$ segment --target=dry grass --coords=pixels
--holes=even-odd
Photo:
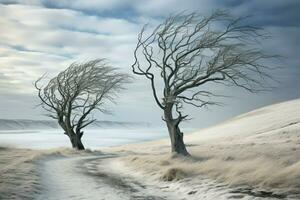
[[[39,183],[39,175],[37,162],[38,160],[47,156],[68,156],[82,154],[90,153],[90,150],[80,152],[67,148],[59,148],[45,151],[41,151],[25,149],[19,149],[8,147],[0,147],[0,200],[5,199],[9,200],[13,199],[32,200],[36,193],[40,192]]]
[[[34,160],[39,156],[39,152],[28,150],[15,149],[2,147],[0,149],[0,199],[32,199],[32,195],[39,190],[38,185],[38,180],[39,180],[37,172],[35,169],[36,165],[35,166]]]
[[[190,180],[201,182],[202,177],[211,179],[224,184],[230,187],[246,187],[258,191],[267,191],[275,194],[290,195],[300,195],[300,124],[294,124],[281,129],[267,133],[240,137],[231,137],[205,141],[189,140],[189,150],[193,157],[189,158],[171,155],[163,142],[158,142],[156,148],[153,148],[154,143],[149,143],[152,145],[138,144],[133,149],[142,149],[142,153],[138,152],[130,152],[129,156],[121,158],[122,163],[133,171],[138,172],[146,179],[172,181],[176,181],[180,180],[188,185]],[[132,144],[129,148],[133,148]]]
[[[178,168],[170,168],[162,175],[161,179],[164,181],[169,181],[180,180],[186,177],[186,174],[182,169]]]
[[[190,147],[190,150],[193,156],[189,158],[179,156],[175,157],[166,152],[160,155],[153,155],[149,154],[143,155],[136,155],[123,158],[122,161],[126,166],[140,172],[146,177],[156,179],[161,179],[165,181],[177,181],[186,178],[200,179],[204,177],[210,178],[226,184],[229,186],[245,186],[259,190],[270,191],[277,194],[300,194],[300,146],[294,147],[292,150],[289,144],[277,144],[279,147],[275,145],[257,144],[253,145],[252,143],[240,145],[228,140],[228,143],[224,142],[219,144],[203,143],[202,145]]]

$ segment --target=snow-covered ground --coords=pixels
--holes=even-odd
[[[109,168],[103,167],[110,165],[103,164],[102,168],[98,168],[99,160],[102,163],[106,163],[108,158],[114,157],[118,155],[106,154],[102,154],[98,152],[90,155],[71,157],[54,157],[45,161],[40,161],[39,167],[41,174],[41,189],[38,195],[35,195],[34,199],[41,200],[75,200],[73,199],[84,200],[100,199],[107,200],[131,200],[135,199],[140,200],[176,200],[175,196],[162,194],[157,186],[148,186],[131,178],[125,176],[125,177],[120,176],[120,174],[116,174]]]
[[[101,178],[98,178],[98,176],[89,175],[84,163],[96,158],[101,159],[107,156],[81,156],[79,157],[59,158],[55,157],[46,161],[41,161],[39,166],[41,174],[41,190],[40,194],[35,197],[35,199],[42,200],[62,200],[60,199],[69,200],[78,199],[82,200],[97,199],[110,199],[114,200],[129,199],[126,192],[120,191],[116,189],[110,184],[105,184],[105,179]]]

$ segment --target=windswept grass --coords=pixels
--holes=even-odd
[[[49,156],[61,156],[82,155],[92,152],[89,150],[79,152],[69,148],[60,148],[42,151],[25,149],[20,149],[9,147],[0,147],[0,199],[7,200],[15,199],[30,200],[34,198],[35,194],[40,192],[39,181],[40,183],[38,164],[39,159],[46,158]]]

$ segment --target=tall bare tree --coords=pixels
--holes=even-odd
[[[44,77],[39,78],[35,83],[35,86],[38,91],[38,96],[41,101],[41,106],[48,112],[47,116],[57,120],[59,124],[64,131],[64,134],[68,136],[71,142],[73,148],[80,150],[85,149],[81,139],[83,135],[83,129],[95,121],[92,116],[92,112],[97,110],[101,112],[105,112],[107,111],[104,106],[107,102],[112,102],[118,93],[129,80],[129,76],[123,73],[118,72],[116,68],[109,66],[103,58],[82,63],[73,63],[65,70],[61,72],[55,77],[50,80],[45,86],[38,86]]]
[[[143,76],[150,81],[153,95],[158,106],[163,110],[164,114],[163,120],[166,122],[171,142],[172,152],[185,155],[189,155],[183,140],[183,134],[180,130],[179,125],[182,121],[186,120],[188,116],[182,114],[183,104],[189,104],[198,108],[212,105],[217,103],[212,98],[216,94],[206,86],[213,84],[220,84],[228,86],[236,86],[244,89],[250,92],[256,92],[266,89],[265,80],[272,78],[267,71],[271,68],[265,64],[264,60],[274,57],[264,53],[259,46],[260,39],[264,39],[266,36],[261,29],[253,26],[245,25],[245,18],[234,18],[222,11],[217,11],[208,16],[201,16],[195,13],[174,15],[168,18],[161,24],[156,27],[152,32],[146,33],[146,27],[145,25],[138,36],[138,40],[134,55],[135,61],[132,66],[134,74]]]

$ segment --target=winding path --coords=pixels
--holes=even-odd
[[[104,159],[113,156],[111,155],[102,155],[98,156],[89,156],[53,158],[47,160],[41,161],[39,166],[41,177],[41,193],[37,195],[36,199],[40,200],[99,200],[164,200],[167,198],[148,194],[152,192],[141,184],[133,181],[121,179],[121,178],[108,174],[92,171],[86,168],[85,162],[86,164],[93,160],[98,159]]]

